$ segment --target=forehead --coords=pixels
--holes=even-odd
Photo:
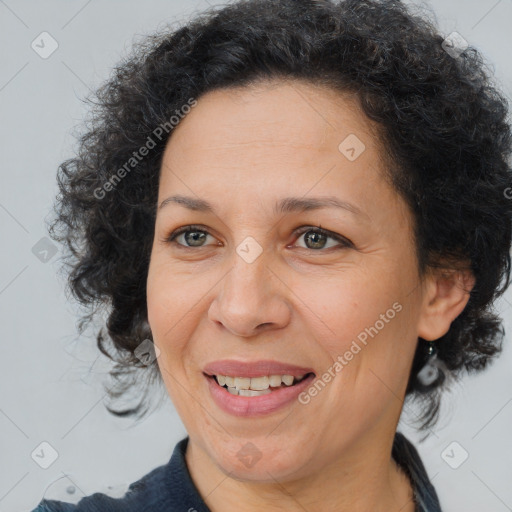
[[[251,144],[254,148],[259,144],[267,146],[285,145],[290,148],[301,148],[320,151],[327,148],[332,149],[332,144],[343,140],[349,133],[353,133],[371,144],[374,137],[370,120],[363,114],[354,95],[348,93],[344,94],[325,87],[315,86],[304,82],[266,81],[239,88],[219,89],[207,93],[199,98],[198,103],[177,127],[169,140],[169,146],[180,146],[180,151],[194,150],[199,146],[205,150],[228,150],[236,145]]]
[[[161,186],[176,185],[176,177],[186,175],[187,180],[226,180],[254,185],[257,177],[260,183],[271,178],[276,186],[280,182],[290,184],[291,177],[298,181],[317,179],[336,167],[334,174],[344,173],[346,179],[375,179],[375,172],[383,168],[376,128],[361,110],[355,96],[302,82],[275,81],[258,83],[245,87],[211,91],[199,98],[197,104],[175,129],[168,142],[163,160]],[[354,155],[354,146],[357,159],[346,158]]]

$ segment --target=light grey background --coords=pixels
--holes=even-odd
[[[160,410],[142,423],[132,427],[131,420],[118,420],[105,411],[100,379],[109,367],[90,336],[78,339],[75,328],[76,307],[65,298],[63,279],[57,276],[59,253],[43,264],[31,250],[45,234],[44,219],[49,214],[56,191],[55,175],[58,164],[72,155],[74,129],[86,113],[80,98],[107,78],[112,68],[129,49],[134,36],[146,34],[170,21],[183,19],[209,6],[205,0],[99,1],[34,1],[0,0],[0,33],[2,52],[0,71],[1,147],[0,223],[2,247],[0,254],[0,324],[2,328],[0,367],[0,512],[30,511],[44,496],[73,502],[96,491],[118,493],[153,468],[168,461],[175,443],[187,433],[168,398]],[[416,412],[407,406],[400,428],[417,445],[446,512],[512,511],[512,352],[510,347],[512,290],[497,306],[504,316],[507,333],[504,354],[487,371],[477,377],[466,378],[445,397],[442,417],[432,436],[423,445],[408,424]],[[512,69],[511,0],[435,0],[430,3],[437,16],[443,34],[456,31],[485,53],[508,97],[512,97]],[[42,59],[31,47],[32,42],[42,32],[47,30],[60,46],[48,59]],[[39,468],[30,455],[45,440],[57,450],[59,457],[48,469]],[[452,469],[444,459],[461,457],[461,448],[444,450],[455,440],[470,456],[458,469]]]

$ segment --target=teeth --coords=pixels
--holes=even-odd
[[[250,379],[250,386],[251,390],[265,390],[269,388],[269,377],[265,376],[261,377],[253,378]]]
[[[294,377],[291,375],[283,375],[282,377],[282,381],[285,385],[290,386],[293,384]]]
[[[251,383],[251,379],[249,378],[243,378],[235,377],[234,380],[234,384],[236,389],[239,390],[248,390],[250,387]]]
[[[270,387],[277,388],[283,384],[286,386],[290,386],[294,383],[300,382],[304,377],[304,375],[295,377],[291,375],[273,375],[249,378],[245,377],[237,377],[219,375],[215,376],[217,381],[220,386],[226,386],[229,392],[233,394],[238,394],[242,396],[257,396],[259,395],[245,393],[248,391],[261,392],[266,391],[271,392]],[[257,393],[260,394],[267,394],[265,393]]]
[[[269,377],[269,385],[272,387],[279,387],[281,384],[281,376],[277,375],[273,375]]]
[[[259,396],[271,393],[271,390],[269,389],[259,391],[257,390],[248,389],[246,390],[242,389],[237,392],[241,396],[248,396],[250,397]]]
[[[243,389],[237,390],[236,388],[232,387],[228,387],[227,390],[230,393],[234,395],[250,397],[259,396],[271,393],[272,392],[270,389],[262,390]]]

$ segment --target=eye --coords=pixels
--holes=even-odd
[[[315,250],[327,249],[338,246],[338,248],[345,248],[354,247],[351,241],[337,234],[321,228],[321,226],[317,227],[306,226],[296,231],[296,234],[300,237],[304,236],[305,245],[299,247]],[[334,240],[336,243],[330,245],[326,244],[329,239]]]
[[[338,248],[353,248],[354,246],[351,241],[342,236],[320,227],[305,226],[295,231],[295,233],[299,238],[304,235],[305,245],[299,247],[317,251],[323,249],[328,249],[338,246]],[[166,242],[172,242],[184,248],[197,248],[207,246],[205,242],[209,236],[215,238],[208,231],[201,226],[189,225],[177,229],[166,238]],[[338,242],[330,245],[327,243],[328,239]],[[220,246],[220,243],[215,244]]]
[[[179,228],[167,237],[166,241],[175,243],[179,246],[186,247],[184,248],[203,247],[204,243],[208,236],[215,238],[199,226],[190,225]]]

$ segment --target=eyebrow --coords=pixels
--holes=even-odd
[[[327,196],[323,197],[315,197],[305,198],[293,197],[283,198],[274,205],[274,214],[284,213],[301,212],[321,209],[324,208],[335,208],[344,209],[356,215],[361,215],[367,217],[367,214],[353,204],[341,200],[334,196]],[[202,199],[179,195],[174,195],[165,199],[159,204],[159,210],[171,203],[178,204],[190,210],[211,213],[215,213],[214,207],[208,202]]]

